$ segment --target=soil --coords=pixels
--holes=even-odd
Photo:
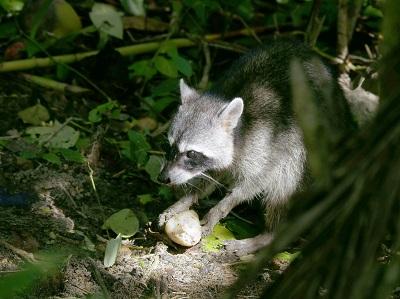
[[[116,208],[104,202],[99,205],[91,188],[88,174],[77,173],[77,169],[66,169],[62,172],[42,166],[14,173],[2,173],[8,183],[18,190],[19,194],[36,194],[25,207],[1,207],[0,212],[0,238],[4,243],[0,245],[0,273],[18,271],[24,263],[44,250],[58,250],[62,248],[69,253],[62,264],[62,269],[57,275],[57,283],[52,276],[52,285],[45,281],[38,282],[33,293],[25,294],[21,293],[20,298],[83,298],[90,295],[100,294],[113,298],[218,298],[238,279],[240,269],[246,262],[240,261],[237,257],[222,251],[218,253],[205,253],[198,247],[187,249],[170,247],[162,242],[159,234],[151,232],[151,228],[143,229],[133,238],[124,241],[115,264],[107,269],[102,264],[107,233],[101,230],[102,220],[102,213],[110,214]],[[256,284],[243,291],[243,298],[256,298],[270,280],[269,274],[265,273]],[[96,184],[100,191],[110,188],[110,198],[123,199],[125,191],[123,186],[110,185],[106,180],[97,179]]]
[[[137,194],[144,194],[140,188],[150,188],[138,177],[108,172],[102,163],[91,173],[86,165],[66,164],[53,167],[20,158],[11,149],[31,146],[16,135],[6,150],[0,151],[0,278],[22,272],[27,265],[39,265],[44,256],[49,253],[61,254],[55,271],[39,276],[30,288],[22,288],[15,298],[220,298],[238,278],[240,272],[251,259],[242,260],[223,251],[216,253],[203,252],[200,246],[187,249],[173,245],[150,223],[169,203],[158,201],[142,206],[137,199]],[[123,208],[130,208],[135,211],[140,221],[140,231],[132,238],[124,240],[114,265],[107,268],[102,264],[107,240],[116,236],[110,231],[106,231],[101,228],[105,218]],[[23,99],[17,103],[10,101],[10,94],[4,93],[0,95],[0,105],[3,115],[1,126],[16,128],[21,125],[16,119],[14,114],[32,104],[24,89],[20,94],[11,94],[13,99],[18,98]],[[239,298],[257,298],[274,275],[281,272],[285,264],[273,270],[267,268],[254,284],[243,289]],[[7,134],[4,129],[1,136]]]

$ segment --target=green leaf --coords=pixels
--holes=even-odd
[[[86,137],[84,137],[80,136],[80,137],[77,142],[76,141],[75,147],[80,150],[84,150],[88,148],[91,144],[91,142],[90,138]]]
[[[138,219],[133,211],[129,209],[123,209],[118,212],[111,215],[105,222],[102,227],[104,229],[112,229],[115,233],[119,234],[123,237],[130,237],[134,235],[138,231],[139,227],[139,223]]]
[[[161,73],[168,77],[175,78],[178,76],[178,71],[176,67],[172,62],[172,61],[164,57],[159,55],[160,56],[155,57],[154,61],[156,69]]]
[[[114,239],[109,240],[107,243],[106,249],[105,252],[104,259],[103,263],[105,267],[109,267],[113,265],[114,265],[120,247],[122,242],[122,239],[120,234],[118,234],[118,236]]]
[[[145,171],[149,174],[152,181],[157,182],[157,178],[161,170],[162,166],[162,160],[159,156],[153,155],[152,154],[149,158],[149,159],[145,166]]]
[[[226,227],[221,224],[216,224],[213,230],[212,235],[221,240],[234,240],[235,238],[231,231],[229,231]]]
[[[122,0],[120,1],[125,11],[129,13],[130,14],[137,16],[145,16],[144,0]]]
[[[130,153],[129,158],[137,163],[139,167],[144,165],[147,161],[148,156],[147,151],[151,149],[151,147],[142,133],[135,131],[131,130],[128,132],[128,136],[130,143]]]
[[[21,151],[19,154],[20,157],[26,159],[33,159],[37,158],[37,153],[30,151]]]
[[[173,97],[165,97],[158,99],[153,102],[152,106],[155,112],[160,113],[171,104],[177,101],[177,99]]]
[[[219,252],[220,250],[223,246],[223,242],[214,236],[210,235],[205,237],[204,237],[201,242],[201,247],[204,252]]]
[[[180,56],[177,56],[172,58],[173,61],[176,65],[179,71],[180,72],[187,77],[188,77],[192,76],[193,72],[191,65],[188,60]]]
[[[20,0],[1,0],[0,2],[0,6],[5,10],[8,12],[13,13],[19,12],[23,9],[24,5],[24,1]]]
[[[82,29],[82,26],[80,18],[72,6],[66,1],[62,1],[58,0],[59,1],[53,1],[54,17],[52,29],[51,31],[55,37],[61,38],[73,33],[77,32]]]
[[[88,120],[93,123],[100,122],[102,119],[102,114],[95,108],[90,111],[88,116]]]
[[[79,138],[79,131],[76,130],[69,126],[65,126],[60,130],[50,139],[49,143],[49,147],[60,148],[64,148],[66,149],[74,146]]]
[[[113,6],[107,4],[99,3],[95,3],[92,8],[92,11],[88,14],[91,20],[97,29],[117,38],[122,39],[123,35],[123,26],[122,19],[121,15],[117,12]]]
[[[167,41],[161,43],[159,50],[159,53],[166,54],[167,54],[171,57],[174,55],[178,55],[178,51],[176,45],[173,43],[167,40]]]
[[[366,16],[379,18],[383,18],[383,14],[381,10],[372,6],[373,5],[368,5],[364,10],[364,15]]]
[[[52,148],[69,148],[74,146],[79,138],[79,131],[76,130],[69,126],[65,126],[61,125],[58,121],[55,121],[53,126],[41,127],[31,127],[26,130],[27,134],[31,135],[32,138],[37,140],[39,143]]]
[[[67,149],[60,149],[59,152],[61,153],[65,160],[73,162],[82,163],[86,160],[84,158],[81,154],[81,153],[75,150]]]
[[[286,251],[278,253],[275,257],[274,255],[274,259],[277,259],[286,262],[291,262],[300,255],[300,251],[294,253],[290,253]]]
[[[160,186],[158,192],[158,194],[163,200],[168,201],[172,201],[174,197],[174,194],[170,187],[166,186]]]
[[[49,115],[48,111],[44,106],[40,104],[35,105],[27,108],[19,112],[18,113],[19,118],[21,118],[24,123],[26,123],[35,125],[39,125],[49,120]]]
[[[254,15],[254,8],[252,2],[253,1],[247,0],[245,1],[240,1],[238,6],[237,6],[235,10],[237,11],[240,16],[241,16],[246,20],[250,20]]]
[[[8,143],[10,141],[6,140],[0,140],[0,148],[1,148],[5,147]]]
[[[191,76],[193,72],[190,64],[189,61],[179,55],[178,51],[175,45],[165,44],[164,45],[166,52],[171,58],[173,62],[176,66],[179,72],[180,72],[186,76],[189,77]]]
[[[139,195],[138,197],[140,204],[145,205],[148,203],[153,202],[154,200],[154,199],[151,194],[141,194],[143,195]]]
[[[129,70],[133,70],[133,75],[138,76],[143,76],[146,80],[150,80],[157,72],[157,71],[153,65],[151,60],[143,60],[136,62],[129,66]]]
[[[54,164],[59,165],[61,165],[61,161],[59,157],[54,153],[46,153],[42,155],[42,158],[47,161]]]
[[[108,103],[101,104],[99,105],[95,108],[90,111],[88,116],[88,120],[93,123],[100,122],[105,114],[110,112],[114,109],[119,107],[118,106],[115,102],[106,102]]]
[[[256,236],[259,232],[259,231],[255,225],[252,225],[245,222],[241,220],[234,218],[236,219],[229,219],[225,221],[225,224],[229,230],[233,232],[238,239],[241,239],[248,238]]]
[[[233,234],[226,228],[222,225],[221,224],[217,224],[214,228],[212,234],[202,239],[201,248],[206,252],[218,252],[223,246],[225,240],[234,240],[235,238]]]
[[[177,79],[166,79],[152,88],[152,94],[154,97],[165,96],[171,95],[171,93],[178,90],[178,88],[179,84]]]

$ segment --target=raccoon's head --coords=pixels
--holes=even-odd
[[[238,126],[243,110],[243,100],[240,98],[235,98],[227,102],[220,99],[210,94],[200,94],[195,90],[190,87],[181,79],[180,83],[181,105],[173,120],[168,134],[168,138],[170,145],[170,150],[167,156],[167,162],[160,176],[161,181],[174,185],[178,185],[183,184],[196,177],[200,177],[205,172],[209,170],[220,170],[229,167],[233,161],[234,151],[234,129]]]

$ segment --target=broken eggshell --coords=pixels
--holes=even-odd
[[[199,218],[196,212],[192,210],[188,210],[175,215],[166,223],[165,227],[165,231],[169,238],[174,242],[180,245],[188,247],[196,245],[200,241],[201,237],[201,227],[200,223]]]

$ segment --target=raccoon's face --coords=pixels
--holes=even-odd
[[[178,185],[183,184],[196,177],[200,177],[209,170],[220,170],[228,167],[232,164],[234,153],[234,138],[233,131],[237,126],[243,111],[243,102],[241,98],[236,98],[227,103],[209,95],[200,95],[193,89],[188,86],[181,80],[180,85],[182,104],[179,109],[172,122],[168,137],[170,145],[170,149],[167,155],[167,162],[163,170],[160,178],[165,182],[174,185]]]

